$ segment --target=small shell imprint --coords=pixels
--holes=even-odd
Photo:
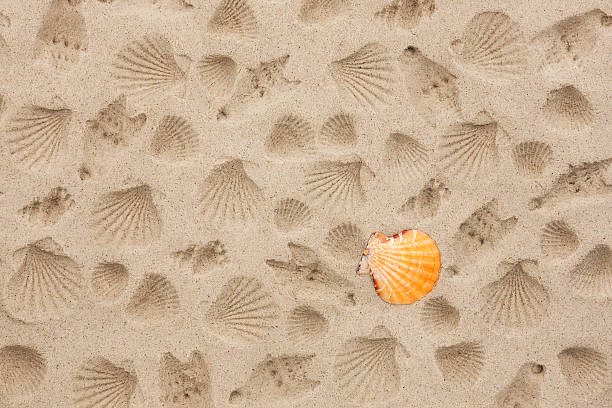
[[[558,355],[559,363],[561,371],[567,382],[577,394],[587,399],[604,391],[606,388],[609,369],[605,354],[589,347],[570,347],[561,351]]]
[[[33,393],[38,390],[46,375],[46,359],[36,350],[29,347],[18,345],[10,345],[0,348],[0,398],[3,402],[7,398],[19,398]]]
[[[389,238],[381,233],[374,233],[370,238],[366,248],[363,253],[357,272],[359,274],[368,274],[372,276],[377,293],[385,301],[394,304],[410,304],[420,299],[432,290],[438,279],[441,265],[439,249],[433,239],[423,232],[416,230],[406,230]]]
[[[74,402],[77,408],[129,408],[136,391],[138,380],[135,372],[116,365],[104,358],[99,356],[91,359],[81,366],[76,375],[74,381]]]

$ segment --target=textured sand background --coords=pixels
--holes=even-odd
[[[5,298],[9,279],[22,264],[13,261],[13,251],[49,236],[80,266],[84,279],[82,298],[71,313],[43,322],[25,323],[0,314],[0,346],[19,345],[35,348],[46,360],[46,374],[31,394],[14,397],[0,383],[0,407],[160,407],[160,360],[166,351],[185,362],[194,349],[203,353],[209,368],[214,407],[227,407],[230,393],[245,383],[253,369],[268,356],[315,354],[308,377],[321,383],[311,391],[277,401],[246,401],[244,406],[323,407],[331,406],[482,407],[611,407],[612,319],[610,259],[602,261],[600,279],[609,286],[598,296],[576,292],[570,285],[570,271],[598,244],[610,244],[612,216],[611,194],[593,194],[570,200],[552,200],[550,205],[531,212],[528,201],[544,193],[569,165],[612,158],[611,130],[612,48],[610,27],[601,30],[598,47],[576,64],[568,63],[502,83],[463,73],[453,62],[447,48],[476,13],[502,10],[520,25],[527,38],[562,19],[597,8],[612,13],[612,3],[603,1],[489,2],[436,0],[436,10],[409,30],[390,28],[372,16],[389,2],[354,0],[345,12],[321,24],[306,24],[297,19],[301,2],[285,0],[248,0],[260,25],[254,40],[210,32],[206,26],[219,1],[195,1],[195,9],[184,10],[167,0],[160,5],[105,3],[89,0],[77,6],[86,23],[88,47],[68,70],[56,69],[45,56],[34,59],[35,37],[50,1],[0,1],[0,11],[11,20],[0,32],[8,47],[0,58],[0,92],[4,101],[0,190],[2,289]],[[340,93],[326,66],[372,42],[383,44],[395,58],[409,45],[456,74],[464,119],[470,122],[480,110],[486,110],[510,138],[498,138],[499,159],[483,177],[458,180],[451,170],[438,173],[450,192],[431,219],[397,212],[401,205],[420,191],[432,172],[402,183],[386,170],[385,141],[393,131],[409,134],[434,152],[444,126],[431,127],[407,99],[399,73],[387,106],[364,106]],[[111,75],[111,63],[124,44],[158,32],[169,40],[177,54],[192,58],[185,99],[172,91],[126,98],[129,116],[146,113],[147,121],[127,146],[116,151],[105,165],[107,172],[82,181],[78,174],[85,123],[123,92]],[[426,232],[438,242],[444,268],[432,293],[413,305],[392,306],[377,297],[370,278],[354,276],[361,249],[356,249],[352,265],[326,253],[324,242],[329,231],[346,221],[357,225],[364,245],[370,233],[380,231],[390,235],[412,227]],[[345,153],[356,153],[377,176],[370,181],[362,171],[366,198],[351,209],[341,205],[333,212],[304,196],[304,174],[315,159],[334,158],[323,146],[312,157],[282,160],[267,157],[265,142],[277,118],[291,113],[311,123],[316,134],[326,119],[341,111],[354,114],[359,143]],[[301,84],[253,103],[248,111],[218,122],[217,112],[230,96],[215,98],[201,85],[195,65],[205,55],[218,53],[231,56],[241,70],[289,54],[284,76]],[[280,311],[268,336],[255,342],[235,344],[210,332],[205,312],[227,282],[238,275],[257,278],[271,294]],[[367,335],[380,324],[408,351],[380,351],[381,360],[396,359],[400,374],[398,394],[387,394],[382,385],[376,401],[346,403],[337,385],[342,380],[334,366],[348,339]],[[532,327],[492,328],[482,318],[482,287],[500,278],[499,262],[538,259],[538,270],[531,271],[549,295],[544,316]],[[161,236],[145,246],[101,242],[88,226],[97,200],[102,194],[143,183],[150,186],[163,224]],[[19,107],[29,104],[57,108],[62,104],[72,112],[64,160],[38,171],[25,170],[9,151],[4,130]],[[255,218],[219,226],[202,218],[198,194],[209,172],[229,157],[244,159],[247,173],[263,191],[262,205]],[[72,390],[78,368],[97,355],[117,364],[131,359],[139,385],[131,405],[75,404]],[[354,283],[356,305],[345,305],[337,294],[310,293],[279,278],[266,259],[289,260],[288,241],[312,247],[335,272]],[[452,247],[452,238],[469,215],[493,198],[497,200],[500,218],[518,217],[517,225],[492,248],[485,248],[472,260],[461,260]],[[570,83],[587,96],[597,114],[590,128],[579,131],[550,129],[540,111],[549,91]],[[163,115],[180,115],[192,124],[202,146],[196,158],[184,162],[160,161],[148,154],[150,141]],[[147,272],[164,275],[176,289],[181,307],[155,322],[141,323],[125,312],[125,306]],[[434,356],[438,348],[466,341],[480,342],[483,364],[468,387],[458,387],[444,380]],[[297,305],[311,305],[329,319],[329,330],[320,344],[294,345],[286,336],[288,312]],[[97,301],[89,286],[94,265],[111,260],[124,264],[129,272],[129,284],[122,297],[110,305]],[[19,210],[59,185],[67,189],[75,204],[52,225],[31,224],[19,214]],[[227,249],[228,264],[207,273],[197,275],[170,255],[192,244],[202,245],[219,239]],[[519,176],[512,159],[512,147],[529,139],[550,144],[554,157],[539,178]],[[546,222],[563,220],[579,235],[579,247],[567,257],[544,256],[539,239]],[[584,398],[562,373],[558,353],[575,345],[596,350],[602,358],[574,376],[592,386]],[[308,202],[314,215],[304,228],[287,234],[278,231],[273,224],[274,204],[287,196]],[[442,295],[460,312],[459,325],[446,333],[426,330],[421,314],[424,302]],[[515,387],[523,405],[494,404],[528,361],[543,365],[545,370]],[[0,381],[11,381],[10,367],[5,364]],[[357,367],[363,375],[370,369]]]

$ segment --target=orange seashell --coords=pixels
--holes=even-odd
[[[420,299],[432,290],[438,279],[441,265],[440,252],[434,240],[426,234],[417,230],[405,230],[390,238],[378,232],[371,235],[366,248],[363,253],[357,273],[361,275],[371,274],[378,295],[388,303],[397,304],[410,304]]]

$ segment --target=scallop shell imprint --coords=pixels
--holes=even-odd
[[[512,153],[514,164],[520,175],[527,177],[536,178],[542,176],[552,161],[553,155],[552,148],[546,143],[535,141],[527,141],[520,143],[513,148]]]
[[[582,260],[573,268],[569,271],[569,277],[570,287],[579,294],[586,297],[612,297],[612,251],[608,245],[604,244],[598,244],[586,254]]]
[[[265,145],[265,149],[269,156],[281,159],[289,159],[302,158],[313,153],[315,149],[315,138],[314,131],[310,123],[300,117],[293,115],[286,115],[279,118],[274,124],[271,131],[266,140]]]
[[[258,279],[241,276],[230,279],[222,288],[216,299],[205,314],[215,334],[228,341],[255,342],[265,340],[274,329],[279,313],[278,307],[270,294]]]
[[[97,237],[107,241],[140,245],[146,245],[159,238],[162,230],[162,222],[158,208],[152,196],[152,189],[147,185],[142,185],[111,192],[102,195],[92,212],[92,220],[91,225]]]
[[[48,237],[28,244],[28,245],[14,252],[15,263],[20,263],[19,269],[8,279],[6,305],[12,315],[27,321],[42,321],[59,318],[71,312],[84,294],[85,284],[80,265],[64,253],[62,248],[52,238]]]
[[[254,38],[258,31],[258,24],[257,19],[247,0],[221,0],[210,19],[207,26],[210,31],[222,34],[235,34],[247,38]]]
[[[572,85],[566,85],[559,88],[551,90],[548,94],[546,100],[541,109],[544,118],[551,128],[566,131],[580,131],[591,128],[595,120],[596,115],[593,107],[589,99],[581,92]]]
[[[437,296],[426,300],[421,311],[421,321],[425,330],[430,333],[442,334],[447,333],[457,328],[460,320],[460,313],[458,309],[449,303],[447,299],[441,296]]]
[[[171,318],[178,312],[180,305],[178,293],[173,284],[163,275],[153,273],[151,274],[146,274],[130,299],[126,307],[126,312],[135,319],[146,323],[151,322],[155,322],[167,318]]]
[[[482,346],[479,342],[473,341],[471,342],[464,342],[448,346],[436,348],[434,355],[435,360],[445,382],[454,385],[465,387],[472,386],[478,380],[484,365],[484,351]]]
[[[193,129],[191,124],[185,119],[179,116],[167,115],[162,118],[155,132],[150,147],[150,152],[157,157],[173,161],[180,161],[192,158],[197,155],[200,147],[199,136]]]
[[[607,360],[604,354],[590,347],[570,347],[563,350],[558,354],[559,364],[563,375],[567,382],[572,388],[574,392],[586,399],[589,399],[603,392],[609,384],[609,369]]]
[[[287,333],[288,339],[295,344],[305,344],[310,345],[321,341],[327,333],[330,325],[328,319],[320,312],[314,308],[308,305],[301,305],[292,309],[289,315],[287,323],[288,328]]]
[[[423,16],[431,16],[435,10],[435,4],[434,0],[391,0],[391,2],[385,6],[379,11],[375,13],[375,17],[379,18],[385,22],[389,28],[398,28],[410,30],[417,26]]]
[[[338,16],[350,6],[350,0],[302,0],[298,16],[301,21],[307,23],[321,23],[332,19]]]
[[[380,402],[393,398],[400,391],[400,373],[395,352],[398,348],[407,356],[408,354],[403,345],[383,326],[376,326],[368,336],[351,338],[344,342],[340,347],[335,359],[334,367],[335,375],[334,379],[341,397],[348,401],[361,403]]]
[[[203,85],[211,92],[216,95],[221,96],[227,95],[233,90],[238,72],[238,68],[237,63],[230,57],[225,55],[216,54],[203,57],[197,65],[197,70]]]
[[[475,15],[468,24],[461,38],[453,41],[450,48],[456,62],[464,69],[478,76],[482,75],[492,80],[510,80],[526,73],[530,62],[529,49],[525,37],[517,24],[506,13],[486,11]]]
[[[279,232],[288,233],[303,227],[312,219],[312,212],[309,206],[299,200],[291,198],[278,200],[274,212],[274,223]]]
[[[324,241],[323,246],[330,258],[343,265],[347,265],[354,267],[359,256],[367,242],[367,235],[357,226],[349,221],[336,226],[329,231]]]
[[[201,209],[204,216],[208,221],[224,224],[228,222],[249,220],[255,216],[262,197],[262,190],[247,174],[242,160],[232,159],[214,167],[204,181],[203,191],[200,199]]]
[[[327,119],[321,128],[318,139],[319,144],[328,148],[340,150],[353,148],[356,146],[358,137],[356,129],[356,122],[352,114],[339,113]]]
[[[416,230],[406,230],[389,238],[381,233],[372,234],[364,251],[358,269],[357,273],[364,275],[369,273],[372,277],[377,294],[386,302],[394,304],[410,304],[420,299],[432,290],[439,277],[439,271],[441,266],[439,249],[433,239],[423,232]]]
[[[394,132],[390,134],[385,143],[384,154],[390,174],[390,178],[406,185],[416,178],[422,177],[428,171],[429,149],[416,139],[406,134]]]
[[[47,366],[46,360],[36,349],[20,345],[8,345],[0,348],[0,397],[3,401],[7,399],[20,398],[31,394],[37,391],[40,387],[46,376]]]
[[[168,39],[158,34],[153,34],[131,42],[123,47],[118,54],[113,65],[114,70],[113,75],[119,82],[121,88],[130,94],[145,95],[153,93],[167,93],[180,86],[180,94],[184,94],[186,90],[187,74],[177,61],[174,49]]]
[[[135,371],[126,369],[116,365],[104,358],[99,356],[91,359],[84,363],[78,370],[74,380],[74,386],[73,390],[75,406],[79,408],[109,408],[114,407],[129,408],[136,391],[138,380]]]
[[[540,244],[542,251],[545,255],[560,258],[564,258],[569,256],[577,250],[580,242],[577,234],[565,221],[559,220],[549,222],[545,225],[540,237]]]
[[[114,262],[101,262],[94,269],[91,278],[91,287],[94,294],[98,299],[107,302],[111,302],[115,301],[121,297],[125,291],[127,287],[129,279],[129,273],[126,267],[122,264]]]
[[[386,103],[388,96],[392,94],[392,85],[394,81],[393,58],[388,50],[382,45],[378,43],[369,43],[345,58],[331,62],[328,68],[339,89],[362,105],[368,106],[375,106],[377,102]]]
[[[6,141],[11,155],[16,161],[25,167],[38,170],[47,167],[58,159],[65,153],[68,146],[68,129],[74,113],[69,109],[53,109],[32,105],[24,105],[8,119],[5,131],[7,137]]]
[[[214,407],[212,393],[212,380],[209,366],[205,359],[204,355],[198,351],[193,351],[188,362],[183,363],[170,353],[164,353],[160,364],[159,375],[161,395],[160,399],[164,408],[210,408]]]

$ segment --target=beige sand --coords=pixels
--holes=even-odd
[[[611,179],[605,160],[612,158],[611,129],[612,50],[609,3],[600,1],[484,2],[434,2],[253,0],[226,2],[238,6],[240,17],[234,25],[216,1],[193,0],[193,8],[172,0],[148,1],[16,1],[0,0],[2,161],[0,183],[2,311],[0,325],[0,407],[212,407],[241,406],[324,407],[612,407],[612,332]],[[427,232],[440,247],[443,268],[432,292],[413,305],[388,305],[376,295],[370,278],[354,274],[368,235],[378,230],[389,235],[411,227]],[[133,95],[133,70],[151,57],[161,86],[153,94]],[[116,201],[144,206],[144,210],[117,227]],[[322,194],[321,171],[349,174],[328,187],[348,192]],[[350,126],[336,139],[335,127],[320,132],[325,122],[341,112]],[[503,37],[503,47],[488,60],[482,35]],[[218,54],[231,58],[206,60],[221,69],[219,76],[204,73],[203,57]],[[392,3],[422,3],[408,9],[405,19],[386,6]],[[356,72],[366,80],[354,97],[341,86],[357,81]],[[454,150],[460,134],[474,135],[463,154]],[[50,125],[24,141],[36,119]],[[274,216],[278,201],[293,198],[284,211]],[[469,22],[482,30],[463,38]],[[148,186],[111,196],[107,193],[141,185]],[[56,151],[42,140],[64,141]]]

